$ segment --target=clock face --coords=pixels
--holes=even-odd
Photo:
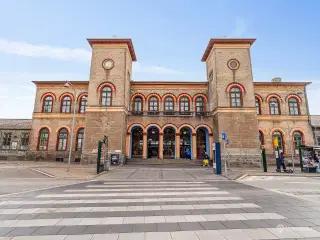
[[[114,61],[111,59],[107,59],[103,61],[103,64],[102,64],[105,69],[108,70],[112,69],[114,65]]]

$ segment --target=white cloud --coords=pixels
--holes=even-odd
[[[184,72],[169,68],[168,68],[161,66],[142,66],[140,63],[136,62],[134,63],[133,64],[133,72],[140,73],[149,73],[166,74],[184,74]]]
[[[247,25],[245,19],[241,18],[238,18],[235,23],[235,28],[232,32],[232,37],[241,37],[245,34],[247,29]]]
[[[46,57],[59,60],[74,61],[79,61],[79,62],[83,61],[88,62],[91,58],[91,52],[87,50],[79,48],[67,48],[57,47],[46,45],[36,45],[24,42],[1,40],[0,38],[0,52],[19,55],[21,56],[36,57]]]

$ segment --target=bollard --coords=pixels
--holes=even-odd
[[[215,153],[216,165],[215,174],[220,175],[221,175],[221,171],[222,173],[221,168],[221,146],[220,142],[216,142],[215,145]]]

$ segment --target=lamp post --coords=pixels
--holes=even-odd
[[[71,157],[72,153],[73,141],[74,130],[75,120],[76,106],[77,100],[77,96],[76,91],[73,85],[68,81],[65,82],[64,87],[68,88],[72,88],[74,92],[75,100],[74,99],[73,114],[72,123],[71,136],[69,146],[69,150],[68,165],[67,170],[69,173],[70,169]]]

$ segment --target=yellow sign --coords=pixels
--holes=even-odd
[[[278,147],[279,146],[278,139],[279,138],[275,138],[273,139],[274,145],[274,147]]]

